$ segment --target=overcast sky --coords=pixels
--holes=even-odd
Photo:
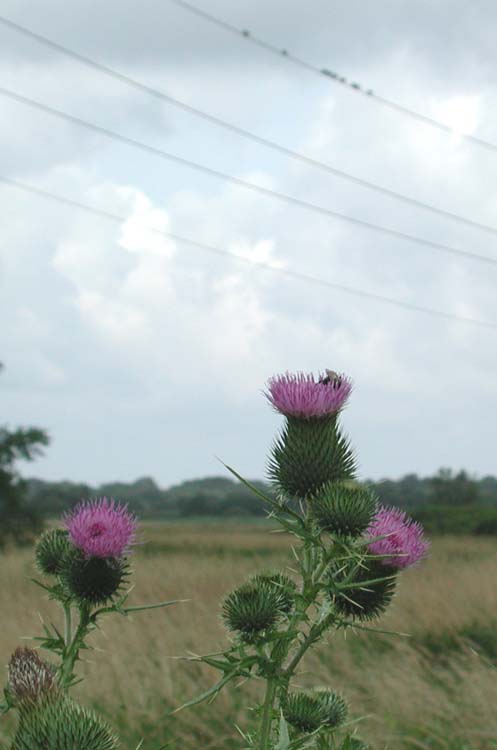
[[[222,473],[216,455],[251,477],[263,477],[268,447],[280,422],[260,394],[268,377],[277,371],[332,369],[351,375],[356,387],[342,421],[358,451],[363,478],[434,472],[442,465],[482,474],[497,473],[497,331],[397,308],[197,250],[149,231],[151,226],[218,247],[246,258],[447,313],[497,323],[497,267],[385,236],[263,196],[147,154],[0,96],[0,174],[127,217],[122,226],[0,184],[0,358],[6,368],[0,379],[1,423],[46,426],[53,440],[44,457],[22,471],[43,478],[99,482],[150,475],[166,486],[184,479]],[[273,55],[194,16],[166,0],[96,2],[92,0],[2,0],[1,15],[223,119],[352,174],[429,204],[497,227],[497,154],[471,144],[459,136],[462,131],[497,143],[495,69],[496,4],[487,0],[393,0],[334,2],[327,0],[195,0],[199,6],[319,66],[336,71],[385,97],[451,125],[457,132],[445,134]],[[147,143],[237,177],[358,218],[497,259],[496,235],[417,209],[285,157],[214,126],[69,59],[0,25],[0,86]]]

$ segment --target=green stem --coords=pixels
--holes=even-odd
[[[88,627],[90,623],[90,611],[86,605],[80,605],[80,617],[78,625],[70,643],[66,645],[62,658],[62,662],[60,668],[60,683],[63,688],[67,689],[71,684],[74,677],[73,672],[75,663],[78,658],[81,645],[88,631]]]
[[[305,595],[307,589],[308,598],[303,609],[299,612],[294,614],[290,621],[287,632],[291,631],[299,625],[303,620],[309,607],[314,603],[319,592],[319,586],[322,577],[329,563],[328,555],[324,552],[322,560],[315,571],[311,576],[311,588],[309,592],[308,587],[308,583],[305,579],[305,574],[303,571],[304,583],[302,593]],[[305,645],[313,632],[313,625],[308,637],[304,642],[297,653],[299,655],[304,645],[305,647],[298,659],[297,664],[305,652],[316,638],[312,637],[309,643]],[[287,667],[283,672],[291,677]],[[288,645],[285,656],[287,655],[290,648],[290,643]],[[291,663],[292,665],[297,655]]]
[[[323,619],[321,623],[312,626],[307,636],[284,671],[285,676],[288,680],[292,676],[297,666],[306,652],[319,638],[328,627],[333,619],[333,615],[329,615]]]
[[[330,614],[319,624],[312,625],[307,636],[284,671],[287,681],[291,678],[298,664],[308,649],[315,643],[330,624],[333,618]],[[312,590],[312,600],[307,601],[307,605],[302,614],[302,617],[312,603],[314,603],[319,592],[319,585],[328,565],[329,561],[328,555],[325,550],[322,559],[315,572],[312,576],[313,589]]]
[[[63,605],[64,611],[64,640],[66,648],[68,648],[71,642],[72,638],[72,611],[70,602]]]
[[[268,679],[261,723],[261,739],[260,750],[269,750],[270,746],[272,720],[277,687],[280,685],[283,696],[287,693],[289,682],[298,664],[308,649],[320,636],[329,625],[329,616],[318,625],[314,624],[311,628],[306,638],[297,651],[285,670],[279,670],[280,680],[272,678]],[[315,571],[310,576],[303,570],[303,594],[305,601],[303,609],[293,615],[288,626],[287,633],[291,632],[298,627],[303,620],[309,607],[314,603],[319,592],[319,584],[328,564],[326,555]],[[280,641],[273,650],[272,655],[273,659],[277,655],[279,665],[286,658],[290,645],[284,642],[284,647]]]
[[[329,563],[329,560],[325,552],[323,559],[313,576],[313,583],[316,585],[320,583],[320,580],[327,567]]]
[[[271,732],[271,728],[273,716],[273,708],[277,683],[273,678],[268,678],[267,683],[261,725],[260,750],[269,750],[270,746]]]

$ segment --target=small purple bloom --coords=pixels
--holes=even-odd
[[[114,499],[101,498],[79,503],[65,518],[65,524],[72,542],[75,546],[84,552],[87,557],[96,557],[100,558],[119,557],[128,552],[136,537],[137,522],[136,517],[129,512],[125,506],[115,503]]]
[[[404,512],[397,508],[388,508],[380,505],[376,514],[366,533],[366,537],[375,539],[368,546],[370,552],[377,555],[389,555],[381,560],[382,564],[400,569],[409,567],[420,561],[425,555],[430,545],[424,534],[422,526],[408,517]]]
[[[268,389],[265,393],[266,397],[276,410],[287,417],[294,417],[307,419],[327,417],[337,412],[342,408],[352,389],[352,382],[343,375],[339,375],[327,369],[325,375],[319,375],[317,381],[313,374],[297,373],[287,373],[270,378],[267,385]]]

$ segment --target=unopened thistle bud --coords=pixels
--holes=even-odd
[[[14,699],[19,710],[19,723],[11,750],[116,750],[120,744],[107,724],[92,711],[80,706],[70,699],[57,683],[55,671],[51,666],[42,660],[34,650],[27,648],[18,648],[12,656],[8,666],[8,691]]]
[[[32,649],[18,647],[12,656],[8,665],[8,691],[18,704],[33,703],[57,690],[55,671],[51,666],[41,659],[37,652]]]
[[[396,583],[395,571],[386,569],[379,560],[365,559],[359,566],[354,560],[338,561],[331,565],[328,571],[330,586],[330,596],[337,612],[347,618],[361,620],[370,620],[380,616],[387,609],[394,595]]]
[[[129,574],[126,558],[107,558],[93,557],[87,558],[81,551],[75,550],[68,558],[60,577],[62,583],[69,596],[82,603],[86,603],[90,605],[101,605],[112,599],[119,594]]]
[[[335,728],[344,723],[348,713],[348,707],[344,698],[339,694],[330,690],[323,689],[316,691],[316,693],[323,707],[325,718],[324,724],[330,728]]]
[[[222,609],[222,616],[228,628],[233,631],[238,632],[243,640],[250,642],[257,639],[259,635],[272,629],[283,614],[286,602],[284,597],[273,584],[262,582],[249,581],[230,593],[225,599]]]
[[[295,582],[287,576],[277,571],[269,571],[256,574],[249,579],[249,583],[253,583],[256,586],[262,585],[274,589],[275,593],[279,596],[279,607],[281,612],[286,615],[290,613],[293,609],[295,601],[295,597],[297,588]]]
[[[80,706],[63,693],[57,697],[35,705],[28,710],[22,710],[18,728],[12,746],[12,750],[115,750],[119,747],[119,741],[107,724],[91,710]]]
[[[318,526],[323,530],[339,536],[347,536],[356,537],[361,535],[370,524],[374,516],[377,505],[376,499],[371,492],[358,486],[350,486],[341,482],[328,482],[320,488],[316,494],[309,498],[309,506],[311,514]]]
[[[61,573],[67,556],[71,548],[67,531],[60,529],[53,529],[45,532],[40,538],[36,546],[35,553],[36,564],[41,573],[48,575],[57,575]]]
[[[300,732],[311,733],[322,727],[336,728],[345,720],[347,713],[347,705],[343,698],[336,693],[327,690],[303,691],[289,693],[283,705],[283,714],[287,722]]]

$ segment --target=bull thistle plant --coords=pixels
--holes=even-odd
[[[88,636],[99,627],[102,618],[113,614],[122,616],[149,609],[165,607],[176,602],[172,601],[140,606],[128,606],[130,569],[129,556],[136,539],[137,519],[123,506],[105,498],[80,503],[65,517],[63,527],[47,530],[36,544],[35,555],[37,569],[49,582],[36,581],[63,610],[63,629],[44,623],[44,635],[33,639],[39,647],[53,655],[49,660],[42,659],[38,652],[31,648],[17,648],[8,665],[8,680],[0,713],[15,709],[18,713],[18,724],[11,750],[116,750],[121,746],[111,727],[93,711],[81,706],[69,696],[70,688],[81,681],[76,672],[77,663],[81,660],[81,652],[89,650]]]
[[[255,708],[256,730],[240,731],[246,748],[261,750],[298,750],[311,747],[320,750],[365,750],[369,747],[356,734],[348,717],[347,699],[329,686],[304,691],[293,684],[305,654],[332,631],[373,630],[371,624],[385,612],[395,593],[401,571],[419,562],[429,548],[421,527],[399,510],[382,507],[369,489],[357,483],[355,456],[339,425],[339,416],[353,388],[349,379],[328,369],[323,375],[287,374],[270,378],[265,395],[274,409],[285,417],[283,429],[273,444],[267,470],[275,492],[271,497],[259,491],[230,467],[226,467],[270,508],[269,514],[282,530],[295,538],[293,571],[270,570],[255,574],[224,598],[221,617],[232,636],[230,646],[223,652],[194,658],[220,671],[220,679],[211,689],[185,704],[182,708],[215,698],[226,685],[256,677],[266,683],[263,703]]]

